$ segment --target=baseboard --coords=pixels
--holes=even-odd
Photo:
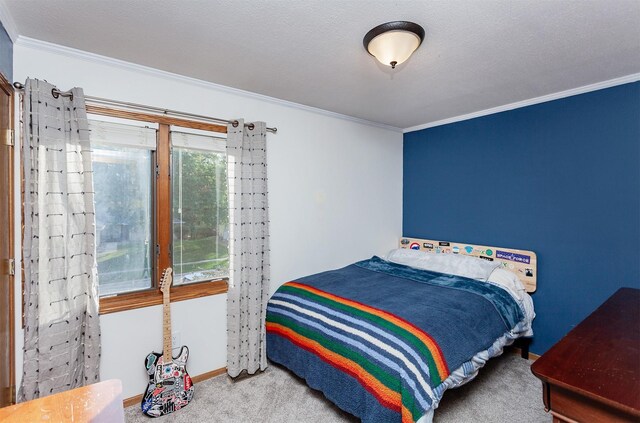
[[[224,368],[221,368],[192,377],[193,384],[194,383],[198,383],[203,381],[220,375],[226,373],[227,370],[226,367],[222,367]]]
[[[203,381],[220,375],[226,373],[227,369],[224,367],[191,377],[193,382],[194,383],[198,383]],[[124,408],[129,407],[133,405],[140,404],[144,395],[142,394],[133,397],[127,398],[123,400]]]
[[[506,348],[507,351],[511,353],[521,355],[521,348],[512,346]],[[541,356],[534,353],[529,352],[528,357],[529,361],[536,361]]]
[[[141,403],[143,396],[142,394],[136,396],[124,399],[123,402],[124,407],[126,408],[133,405]]]

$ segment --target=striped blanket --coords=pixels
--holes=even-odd
[[[496,339],[516,326],[525,316],[507,292],[492,285],[461,277],[414,269],[375,257],[340,269],[310,276],[282,285],[269,301],[267,309],[267,354],[270,359],[287,367],[341,408],[367,422],[415,422],[438,403],[444,390],[442,382],[456,369],[480,351],[488,349]]]

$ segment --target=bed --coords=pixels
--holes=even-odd
[[[487,360],[501,354],[504,347],[520,337],[532,337],[531,324],[535,315],[531,298],[527,293],[535,290],[537,274],[535,252],[422,239],[402,238],[399,249],[392,250],[384,259],[376,256],[339,269],[308,276],[283,284],[268,301],[266,321],[268,359],[284,366],[306,381],[310,387],[318,390],[339,407],[366,422],[430,422],[445,390],[462,385],[472,379]]]

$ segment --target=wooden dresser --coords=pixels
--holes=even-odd
[[[594,312],[572,330],[532,365],[532,373],[543,381],[543,400],[546,409],[550,411],[555,422],[640,422],[640,289],[621,288]]]

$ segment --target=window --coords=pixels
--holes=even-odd
[[[171,265],[175,269],[171,299],[175,301],[226,292],[229,264],[228,242],[229,238],[227,180],[225,143],[226,127],[216,125],[88,106],[90,122],[96,213],[96,242],[101,314],[158,304],[163,301],[158,286],[163,270]]]
[[[151,288],[153,259],[151,250],[153,229],[152,220],[153,195],[152,174],[152,151],[155,147],[156,130],[114,123],[91,121],[93,174],[96,208],[96,243],[99,280],[99,291],[101,296]],[[136,144],[144,146],[132,146]]]
[[[229,258],[228,245],[229,239],[226,158],[224,140],[201,135],[171,131],[172,148],[172,218],[173,228],[172,257],[174,273],[174,284],[182,284],[229,277]]]

